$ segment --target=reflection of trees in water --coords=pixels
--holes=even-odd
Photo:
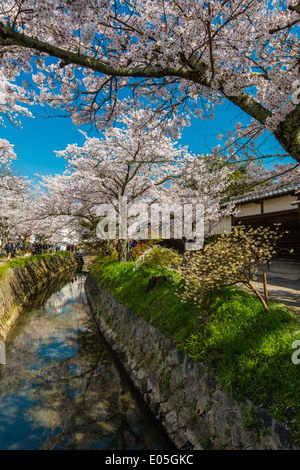
[[[6,341],[6,355],[8,355],[12,345],[18,344],[20,335],[22,334],[27,334],[29,328],[30,331],[29,323],[37,313],[37,309],[42,309],[45,302],[54,295],[58,295],[59,291],[70,282],[70,277],[73,281],[75,279],[84,284],[85,277],[77,273],[77,268],[72,268],[51,281],[46,285],[32,293],[29,303],[27,305],[21,313],[17,320]],[[12,359],[10,358],[14,363],[24,363],[23,352],[19,351],[15,351]],[[40,322],[35,336],[32,331],[29,334],[31,342],[32,341],[39,336]],[[1,380],[4,368],[0,364],[0,380]],[[24,338],[22,338],[20,342],[24,342]],[[5,369],[10,369],[7,365]],[[31,327],[34,328],[34,322]],[[26,327],[25,333],[24,332],[25,325]],[[0,398],[1,396],[1,388],[0,390]],[[19,382],[22,382],[21,377]]]
[[[104,346],[99,340],[99,336],[87,330],[78,333],[74,341],[79,347],[77,354],[60,362],[59,367],[52,363],[47,364],[41,375],[35,379],[34,397],[40,401],[29,413],[27,417],[33,421],[35,427],[44,426],[48,427],[48,435],[43,445],[43,449],[96,447],[110,449],[148,449],[153,447],[154,442],[149,431],[149,423],[138,422],[140,417],[134,400],[120,379],[119,375]]]
[[[10,390],[17,392],[23,388],[25,382],[33,375],[30,370],[31,366],[40,362],[38,345],[49,338],[50,333],[54,336],[61,336],[61,342],[65,337],[65,331],[62,329],[70,327],[70,315],[58,317],[47,315],[47,308],[44,308],[50,298],[58,292],[63,292],[66,286],[70,281],[70,276],[78,280],[78,286],[84,284],[85,277],[80,275],[76,275],[76,270],[73,269],[60,276],[36,293],[32,298],[26,309],[22,312],[8,338],[6,342],[6,347],[7,363],[4,369],[0,367],[0,380],[4,374],[6,386],[4,388],[0,381],[0,399]],[[75,327],[78,328],[78,323],[82,314],[82,306],[79,304],[73,309],[78,311],[78,320]],[[23,373],[26,369],[27,374]]]
[[[8,351],[10,347],[15,341],[16,337],[21,334],[25,326],[28,322],[29,318],[36,314],[36,310],[39,308],[48,300],[54,295],[58,295],[57,293],[65,286],[70,282],[70,279],[80,279],[80,281],[84,283],[85,277],[79,274],[78,276],[76,273],[76,269],[72,268],[51,281],[46,285],[32,293],[29,302],[22,312],[17,320],[15,325],[6,341],[6,350]]]
[[[60,290],[56,292],[55,291],[47,301],[46,307],[48,311],[51,310],[55,313],[60,313],[60,310],[64,308],[70,302],[74,303],[85,297],[84,296],[84,289],[85,275],[76,275],[78,276],[72,277],[71,281]]]
[[[72,268],[58,276],[54,279],[50,281],[47,285],[41,288],[37,288],[33,295],[32,293],[31,299],[26,309],[31,311],[41,306],[46,300],[50,300],[52,296],[57,295],[56,293],[62,294],[62,298],[65,295],[62,293],[68,290],[69,283],[73,281],[75,277],[77,283],[84,283],[85,277],[77,273],[76,268]]]
[[[26,419],[30,421],[33,429],[45,428],[45,438],[42,448],[47,449],[63,448],[67,449],[90,448],[117,449],[168,449],[164,436],[150,417],[140,409],[120,375],[108,351],[85,310],[83,295],[83,276],[72,283],[72,287],[66,286],[61,290],[62,298],[53,302],[54,293],[37,313],[29,319],[21,334],[16,338],[11,350],[5,375],[0,383],[0,396],[6,394],[8,389],[13,393],[25,391],[33,406],[26,412]],[[77,299],[78,303],[70,302],[69,294]]]

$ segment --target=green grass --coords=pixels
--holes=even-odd
[[[214,293],[202,303],[201,308],[196,308],[193,303],[182,303],[174,292],[181,282],[176,272],[164,271],[172,280],[161,279],[157,286],[151,291],[146,290],[149,278],[158,272],[154,270],[145,269],[133,270],[134,263],[103,262],[96,258],[91,268],[91,273],[112,293],[124,304],[158,328],[176,344],[178,349],[183,349],[196,360],[204,362],[208,367],[215,370],[221,383],[239,400],[247,398],[269,410],[274,417],[291,428],[295,443],[300,444],[300,365],[293,364],[291,358],[294,351],[291,344],[300,338],[300,322],[296,315],[285,306],[274,302],[270,302],[271,313],[267,315],[258,299],[251,294],[236,288],[226,288]]]
[[[34,261],[41,260],[52,257],[53,256],[69,256],[71,252],[69,251],[63,251],[61,252],[54,253],[52,254],[34,255],[30,257],[23,258],[17,257],[19,258],[13,258],[0,266],[0,279],[4,277],[8,274],[9,270],[16,267],[24,266]]]

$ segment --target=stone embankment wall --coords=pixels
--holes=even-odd
[[[13,268],[0,281],[0,340],[5,340],[20,313],[33,298],[39,289],[49,284],[51,281],[69,271],[71,272],[80,269],[82,265],[82,260],[78,259],[75,255],[63,256],[57,255],[30,262],[26,265]]]
[[[112,348],[117,354],[134,384],[141,393],[155,416],[159,419],[177,448],[185,450],[228,449],[271,450],[296,449],[292,444],[288,430],[274,419],[263,409],[254,407],[250,401],[238,402],[225,391],[218,382],[216,376],[201,363],[196,362],[182,351],[177,350],[174,344],[158,330],[136,315],[102,287],[92,276],[88,275],[85,287],[87,297],[91,310],[102,333]]]

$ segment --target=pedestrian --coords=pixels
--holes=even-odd
[[[137,246],[137,242],[133,237],[130,244],[130,248],[131,250],[134,249],[135,246]]]
[[[10,240],[9,239],[4,248],[5,252],[6,250],[7,255],[7,259],[10,259],[13,251],[13,246]]]
[[[15,246],[14,254],[15,253],[17,255],[19,255],[19,257],[22,257],[21,251],[21,247],[19,243]]]

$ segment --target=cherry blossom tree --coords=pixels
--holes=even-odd
[[[220,0],[213,2],[208,0],[74,0],[8,0],[0,3],[0,43],[2,74],[11,81],[25,72],[29,78],[22,83],[28,98],[43,104],[48,103],[52,106],[68,112],[76,124],[88,123],[102,129],[104,122],[112,122],[122,107],[131,106],[125,98],[140,99],[166,118],[177,113],[178,118],[194,115],[202,119],[214,117],[214,107],[226,101],[238,107],[250,120],[243,134],[249,144],[264,131],[272,133],[281,146],[280,154],[291,155],[296,161],[300,162],[300,150],[299,55],[300,0]]]
[[[2,252],[9,237],[23,241],[32,234],[36,223],[33,216],[35,211],[35,191],[29,187],[29,182],[21,176],[13,176],[9,178],[9,184],[14,184],[13,188],[9,186],[4,186],[0,187],[0,237],[2,241]]]
[[[29,181],[16,173],[13,168],[12,164],[17,158],[13,145],[5,139],[0,139],[0,230],[1,250],[2,252],[9,236],[17,236],[17,231],[20,236],[24,235],[24,239],[26,239],[26,233],[32,231],[29,228],[30,224],[24,220],[25,216],[32,212],[33,202],[31,191],[29,187]],[[24,90],[20,87],[9,82],[0,70],[0,125],[4,125],[7,120],[15,126],[20,126],[19,115],[33,117],[27,107],[21,106],[19,102],[26,102],[30,104],[25,97]]]
[[[16,160],[17,157],[14,151],[14,146],[5,139],[0,139],[0,189],[14,191],[18,192],[24,188],[24,180],[20,180],[15,174],[12,168],[12,162]]]
[[[32,104],[28,96],[25,88],[17,85],[12,82],[8,81],[7,77],[0,71],[0,124],[5,125],[6,121],[8,121],[15,126],[21,126],[21,122],[19,116],[33,117],[32,113],[29,111],[28,106]],[[14,77],[12,75],[12,80]]]
[[[103,216],[97,209],[105,204],[111,205],[119,216],[120,199],[126,196],[129,207],[142,202],[149,206],[156,202],[171,207],[175,204],[198,203],[203,205],[207,227],[211,227],[232,210],[231,204],[221,211],[220,200],[229,182],[228,177],[232,169],[227,166],[212,169],[212,156],[192,155],[187,148],[181,146],[164,133],[159,120],[149,120],[149,112],[143,108],[133,109],[130,113],[119,116],[117,126],[105,130],[101,139],[87,136],[83,145],[71,144],[63,151],[58,151],[57,155],[66,159],[68,168],[63,175],[44,176],[45,195],[40,205],[41,217],[60,217],[69,216],[83,221],[94,229]],[[120,236],[123,241],[121,245],[121,258],[124,258],[127,239]]]
[[[38,224],[40,232],[45,234],[46,238],[56,243],[65,244],[67,233],[73,240],[82,241],[80,222],[83,220],[92,224],[95,218],[94,229],[99,220],[92,209],[92,205],[91,201],[93,197],[91,191],[92,187],[84,181],[78,181],[74,177],[66,172],[64,174],[50,175],[43,175],[38,200],[38,206],[35,213],[35,219]]]

